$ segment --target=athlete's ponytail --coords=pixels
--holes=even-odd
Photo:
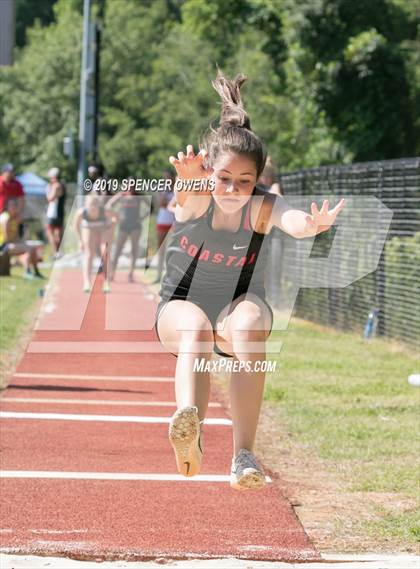
[[[220,125],[226,125],[242,127],[251,130],[250,120],[243,106],[240,94],[240,88],[247,78],[243,74],[239,74],[233,81],[231,81],[224,77],[219,69],[216,79],[211,83],[221,98],[222,102],[222,108],[221,112]]]
[[[216,78],[212,84],[222,100],[220,120],[217,129],[211,125],[200,146],[208,151],[208,162],[211,167],[221,152],[229,151],[238,154],[246,155],[255,161],[258,178],[264,168],[266,157],[266,153],[260,139],[252,132],[249,117],[244,108],[240,93],[240,88],[246,80],[245,76],[239,73],[234,80],[227,79],[219,69]]]

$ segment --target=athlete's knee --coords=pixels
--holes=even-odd
[[[263,329],[255,329],[249,328],[251,329],[240,330],[236,330],[232,331],[232,342],[235,347],[238,343],[247,342],[262,342],[266,339],[267,335],[267,331]]]
[[[213,337],[213,332],[212,327],[209,321],[206,317],[199,317],[194,319],[188,319],[188,321],[184,321],[182,325],[182,330],[180,330],[181,339],[188,340],[204,340]]]
[[[179,351],[184,352],[198,354],[203,354],[208,352],[212,352],[214,343],[214,338],[212,332],[205,329],[201,330],[189,331],[182,331],[181,338],[179,344]]]
[[[232,323],[231,327],[232,331],[232,335],[236,335],[240,337],[247,337],[260,336],[265,334],[265,327],[266,321],[264,309],[257,304],[247,303],[242,306],[238,306],[232,317]]]
[[[255,321],[248,321],[244,320],[242,329],[231,330],[231,336],[232,350],[234,354],[239,360],[246,359],[257,354],[261,357],[265,357],[265,342],[268,334],[266,330],[261,328],[254,328]],[[245,329],[246,323],[250,326]]]
[[[214,342],[212,326],[206,315],[196,314],[182,321],[182,329],[180,332],[180,344],[183,350],[189,349],[190,350],[196,352],[206,351],[205,346]]]

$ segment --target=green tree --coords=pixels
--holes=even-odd
[[[153,64],[158,55],[161,42],[165,40],[174,24],[180,19],[178,5],[175,1],[161,0],[151,0],[140,3],[134,0],[123,2],[107,2],[105,7],[103,49],[101,67],[101,87],[100,156],[108,171],[114,175],[124,176],[137,174],[143,176],[149,173],[147,169],[149,152],[148,145],[149,131],[151,126],[148,114],[156,99],[156,90],[152,87],[154,79]],[[162,130],[162,139],[168,134]]]
[[[98,14],[100,3],[104,6],[100,77],[99,155],[111,176],[157,176],[166,165],[168,156],[189,142],[195,144],[211,120],[218,118],[218,97],[210,85],[218,65],[231,77],[242,71],[250,77],[243,90],[243,97],[254,130],[261,136],[274,160],[285,170],[358,160],[389,158],[417,154],[420,150],[420,64],[419,15],[410,2],[403,0],[372,0],[367,5],[358,0],[197,0],[93,0],[93,15]],[[41,175],[54,162],[75,176],[75,164],[69,165],[62,153],[62,139],[70,127],[77,133],[82,29],[82,0],[57,0],[53,12],[44,18],[40,3],[39,17],[28,31],[28,41],[17,53],[15,67],[0,69],[0,160],[13,160],[18,166],[35,168]],[[26,22],[32,22],[35,12],[29,10]],[[29,0],[19,0],[21,7],[30,4]]]
[[[408,59],[401,42],[416,38],[416,25],[398,5],[386,0],[372,0],[367,4],[361,0],[316,0],[302,2],[298,16],[292,17],[294,41],[300,46],[301,56],[296,63],[316,86],[315,98],[335,136],[352,153],[354,160],[369,160],[401,157],[415,154],[419,132],[415,121],[417,114],[407,66]],[[296,8],[289,6],[288,13]]]
[[[16,0],[15,8],[16,30],[16,45],[22,47],[26,42],[26,30],[35,24],[35,20],[44,25],[51,23],[54,18],[53,6],[57,0],[38,0],[35,2],[32,0]]]
[[[53,164],[68,170],[75,165],[69,165],[62,153],[62,141],[70,127],[77,133],[78,121],[78,114],[82,21],[81,14],[73,9],[73,5],[65,0],[59,0],[54,7],[55,21],[47,27],[43,27],[38,23],[29,31],[27,45],[21,50],[14,66],[10,68],[0,68],[0,100],[4,101],[0,120],[1,128],[8,135],[0,141],[0,155],[6,159],[12,159],[17,165],[34,168],[42,175]],[[74,175],[74,169],[67,172]]]

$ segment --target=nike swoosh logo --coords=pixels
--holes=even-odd
[[[233,246],[234,251],[235,250],[243,249],[248,247],[247,245],[243,246],[237,246],[235,243]]]

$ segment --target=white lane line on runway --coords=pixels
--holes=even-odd
[[[42,471],[10,471],[4,470],[0,472],[0,478],[15,478],[58,479],[105,480],[133,480],[156,481],[207,482],[229,482],[230,478],[229,475],[206,475],[202,474],[191,477],[185,477],[181,475],[169,474],[137,473],[125,473],[83,472]],[[272,482],[271,478],[266,475],[266,482]]]
[[[43,379],[69,379],[93,381],[99,380],[122,381],[130,381],[163,382],[174,382],[173,376],[162,377],[160,376],[121,376],[76,374],[32,373],[18,372],[13,375],[13,377],[18,378]]]
[[[82,354],[105,353],[103,354],[122,353],[135,353],[158,354],[167,355],[168,353],[158,341],[134,342],[124,341],[31,341],[27,348],[27,353],[45,353],[49,354],[58,353],[68,354],[73,353]],[[266,354],[273,353],[279,353],[283,345],[283,341],[272,341],[270,342],[255,342],[248,344],[247,352],[259,353],[263,350]],[[213,352],[213,343],[204,343],[202,351],[212,355]]]
[[[76,534],[87,533],[91,530],[85,529],[60,530],[38,529],[28,529],[27,531],[31,533],[37,534],[60,535],[67,535]]]
[[[47,398],[36,398],[14,397],[0,397],[0,403],[8,402],[19,403],[26,403],[37,404],[41,403],[56,404],[70,404],[93,405],[125,406],[173,407],[176,407],[176,402],[164,401],[147,401],[113,400],[85,399],[69,399]],[[220,408],[222,404],[215,402],[210,402],[208,406]]]
[[[8,412],[2,411],[0,414],[0,418],[9,419],[21,419],[60,420],[87,421],[142,423],[159,423],[168,424],[172,418],[168,417],[134,416],[93,415],[77,414],[45,413]],[[220,418],[206,418],[203,424],[214,425],[232,425],[232,421],[230,419]]]
[[[49,342],[34,342],[29,343],[26,352],[32,354],[149,354],[147,355],[158,354],[167,355],[168,353],[160,342],[121,342],[78,342],[74,341],[64,342],[53,341]],[[246,353],[254,353],[259,354],[263,350],[267,354],[278,354],[281,350],[283,346],[283,342],[274,341],[272,342],[253,342],[248,345]],[[211,354],[213,353],[213,342],[208,347],[204,346],[201,352]]]
[[[96,353],[110,354],[115,353],[154,353],[169,354],[158,341],[147,341],[143,342],[131,341],[31,341],[27,347],[27,353],[62,353],[66,354],[75,353],[87,353],[91,354]]]

